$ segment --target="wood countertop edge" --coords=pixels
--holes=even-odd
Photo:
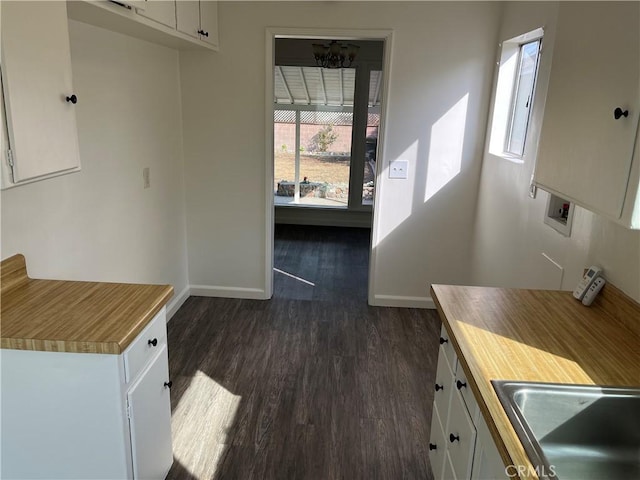
[[[174,290],[172,286],[166,285],[167,288],[164,293],[149,309],[146,314],[142,315],[139,320],[131,329],[123,340],[118,343],[120,351],[117,353],[123,353],[126,349],[162,308],[168,303],[169,299],[173,296]]]
[[[75,292],[79,289],[86,294],[88,285],[94,292],[97,288],[113,295],[114,288],[130,292],[138,286],[140,291],[145,291],[141,302],[137,303],[126,322],[122,322],[122,311],[117,314],[113,323],[121,322],[121,326],[111,338],[81,339],[48,338],[50,334],[37,335],[27,329],[23,335],[0,336],[0,349],[52,352],[109,354],[122,354],[131,343],[166,304],[175,292],[172,285],[135,284],[106,282],[92,282],[32,279],[28,276],[25,256],[17,254],[0,262],[0,301],[5,308],[4,300],[11,296],[11,301],[20,303],[19,298],[42,294],[41,285],[47,285],[46,295],[52,295],[50,286],[64,286],[64,296],[70,291]],[[13,322],[20,321],[32,312],[23,311],[15,313]],[[42,301],[38,296],[40,308],[50,308],[51,298]],[[110,301],[99,305],[104,306],[114,303]],[[30,290],[36,284],[35,290]],[[85,299],[80,295],[80,301]],[[55,295],[62,295],[59,291]],[[103,290],[103,286],[109,290]]]
[[[173,295],[175,289],[170,285],[157,285],[165,287],[164,291],[155,300],[145,312],[139,316],[137,321],[133,322],[128,331],[119,340],[105,341],[44,339],[1,337],[0,342],[0,348],[5,349],[51,352],[107,354],[121,355],[131,343],[166,304]]]

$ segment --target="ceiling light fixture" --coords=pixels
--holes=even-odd
[[[314,57],[316,61],[316,65],[320,67],[333,69],[342,68],[347,68],[351,66],[355,58],[360,47],[354,44],[349,44],[343,45],[334,40],[333,39],[329,45],[317,44],[312,44]]]

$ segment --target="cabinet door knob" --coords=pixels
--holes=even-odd
[[[209,33],[208,32],[201,29],[197,31],[197,33],[206,37],[208,37]]]
[[[461,380],[457,380],[456,385],[459,391],[461,388],[465,387],[468,385],[464,382],[459,381]]]
[[[435,389],[436,391],[443,390],[444,388],[443,386],[436,383],[435,385]]]
[[[628,109],[623,111],[620,107],[617,107],[614,111],[614,118],[617,120],[621,118],[622,117],[628,117],[629,113]]]
[[[435,450],[437,449],[437,445],[430,443],[429,444],[429,449],[430,451]]]
[[[78,100],[76,95],[74,94],[70,95],[72,96],[67,96],[65,101],[71,103],[75,105],[76,104]]]
[[[164,386],[167,388],[171,389],[172,385],[172,381],[167,381],[169,382],[164,382]]]
[[[455,442],[456,441],[460,442],[460,437],[455,435],[451,433],[449,437],[451,443]]]
[[[440,337],[440,341],[439,339],[440,345],[441,345],[445,343],[448,343],[448,339],[446,339],[442,337]]]
[[[148,340],[148,345],[153,346],[157,346],[158,342],[157,338],[153,338],[153,339]]]

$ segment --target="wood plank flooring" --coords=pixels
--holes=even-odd
[[[369,307],[366,303],[369,238],[369,230],[290,226],[276,227],[274,297],[269,301],[190,297],[169,324],[169,350],[172,391],[172,418],[174,463],[167,479],[431,479],[431,470],[428,461],[428,445],[440,323],[434,310]]]

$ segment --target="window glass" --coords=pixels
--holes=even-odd
[[[514,155],[521,156],[523,155],[531,109],[533,101],[534,89],[539,55],[540,39],[524,44],[520,48],[518,69],[516,74],[512,113],[509,131],[507,138],[506,151]]]

